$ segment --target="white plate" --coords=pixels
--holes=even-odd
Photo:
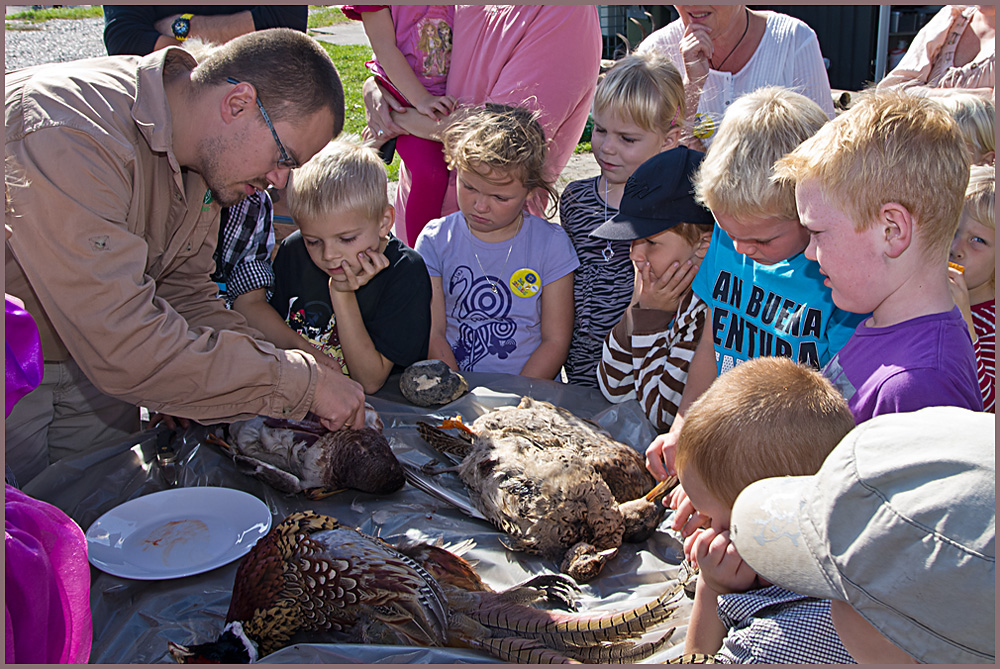
[[[90,562],[96,567],[115,576],[141,580],[160,580],[194,575],[222,566],[246,554],[258,540],[270,530],[271,514],[266,504],[254,496],[238,490],[215,487],[193,487],[168,489],[128,501],[107,512],[91,525],[86,534]]]

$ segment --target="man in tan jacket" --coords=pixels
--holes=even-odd
[[[5,76],[5,159],[12,200],[7,222],[15,233],[6,246],[6,291],[23,299],[39,326],[45,363],[42,385],[18,403],[5,424],[7,461],[22,484],[59,457],[120,441],[139,429],[137,404],[168,414],[207,422],[236,420],[257,414],[300,419],[312,410],[330,430],[362,426],[364,395],[359,384],[320,365],[304,351],[276,349],[235,312],[226,310],[211,276],[221,206],[231,206],[257,189],[284,186],[290,170],[308,160],[342,129],[344,109],[342,85],[330,57],[314,40],[296,31],[278,28],[237,37],[199,62],[175,46],[143,57],[118,56],[24,69]]]

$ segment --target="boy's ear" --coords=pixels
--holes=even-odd
[[[703,260],[707,253],[712,235],[712,232],[702,232],[699,237],[694,250],[694,256]]]
[[[390,204],[385,209],[379,228],[379,237],[382,239],[387,239],[394,225],[395,213],[394,206]]]
[[[989,165],[993,165],[995,161],[995,151],[987,151],[982,157],[978,164]]]
[[[682,132],[680,127],[674,127],[666,134],[662,145],[661,146],[661,152],[677,147],[680,141]]]
[[[912,244],[914,231],[914,221],[912,215],[904,205],[896,202],[889,202],[880,207],[878,225],[882,232],[886,255],[891,258],[898,258]]]

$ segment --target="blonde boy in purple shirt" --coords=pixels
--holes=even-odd
[[[961,213],[969,171],[964,141],[959,128],[949,115],[928,99],[898,93],[883,92],[866,96],[847,112],[825,126],[776,164],[775,178],[793,182],[801,224],[811,233],[805,256],[817,260],[838,308],[857,313],[872,313],[823,371],[844,394],[858,424],[878,414],[914,411],[927,406],[946,405],[982,410],[971,338],[949,291],[948,253]]]

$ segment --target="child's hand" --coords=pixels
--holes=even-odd
[[[377,274],[389,266],[389,262],[384,254],[374,249],[367,249],[357,254],[360,265],[358,270],[353,269],[346,260],[342,261],[341,266],[344,270],[343,279],[330,278],[329,284],[331,291],[344,292],[353,292],[365,285]]]
[[[959,308],[966,323],[973,341],[977,341],[972,319],[969,292],[963,273],[952,267],[948,267],[949,279],[949,287],[951,295],[954,301]]]
[[[710,519],[700,514],[694,507],[687,494],[679,484],[664,500],[664,504],[675,510],[671,523],[672,529],[679,532],[683,538],[687,538],[694,535],[700,528],[707,527]]]
[[[678,435],[674,433],[668,432],[657,435],[646,450],[646,467],[658,482],[664,480],[670,475],[675,474],[674,463]]]
[[[683,263],[675,262],[669,266],[665,272],[658,277],[654,275],[651,266],[648,262],[637,268],[636,285],[636,291],[640,308],[674,312],[689,289],[698,271],[698,266],[689,259]]]
[[[685,542],[685,554],[691,562],[700,568],[702,577],[712,590],[720,594],[744,592],[752,586],[756,578],[756,574],[742,559],[731,541],[729,530],[719,532],[713,529],[705,529],[699,531]]]
[[[414,105],[420,113],[433,119],[439,121],[451,113],[455,107],[456,101],[454,97],[449,95],[439,96],[428,95],[420,101]]]

